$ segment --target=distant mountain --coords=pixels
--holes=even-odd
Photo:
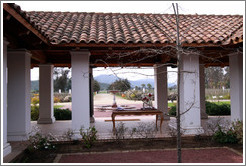
[[[108,85],[112,83],[119,78],[115,77],[117,76],[111,75],[101,75],[94,77],[94,79],[101,83],[109,84],[106,86],[110,86]],[[132,80],[129,80],[129,83],[130,81],[132,87],[134,88],[136,86],[141,87],[141,84],[145,84],[147,86],[148,83],[152,85],[153,88],[154,86],[154,79],[150,78],[146,79]],[[173,86],[177,84],[175,83],[168,83],[168,87],[172,87]],[[105,88],[100,88],[103,89]]]
[[[154,87],[154,79],[148,78],[150,79],[146,79],[134,80],[129,80],[131,84],[132,87],[139,86],[137,87],[141,87],[141,84],[145,84],[147,88],[147,84],[151,84],[152,87]]]
[[[117,77],[113,75],[101,75],[94,77],[94,79],[101,83],[111,84],[112,83],[116,80],[117,80]]]

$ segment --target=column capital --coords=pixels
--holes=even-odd
[[[89,50],[85,49],[81,50],[74,50],[70,51],[70,55],[81,56],[90,56],[91,54]]]
[[[39,64],[39,67],[45,66],[43,67],[47,66],[51,66],[51,67],[55,65],[51,63],[47,63],[43,64]]]
[[[21,54],[26,55],[31,57],[32,55],[30,51],[25,49],[12,49],[8,51],[8,54],[11,54],[9,55],[14,54]]]

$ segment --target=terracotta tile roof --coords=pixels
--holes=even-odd
[[[176,24],[175,15],[169,14],[132,14],[110,13],[89,13],[67,12],[24,12],[16,5],[12,5],[15,9],[45,36],[47,37],[52,44],[73,43],[126,43],[124,44],[133,43],[176,43]],[[179,15],[180,23],[181,43],[205,43],[220,44],[224,45],[232,43],[243,42],[243,16],[237,15]]]

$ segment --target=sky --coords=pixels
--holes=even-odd
[[[174,12],[172,6],[173,1],[68,1],[59,1],[59,3],[56,1],[16,1],[15,3],[21,6],[21,10],[32,11],[59,11],[82,12],[88,12],[121,13],[156,13],[165,14],[163,13],[173,14]],[[179,14],[201,14],[230,15],[244,15],[245,11],[245,1],[176,1],[179,6]],[[153,78],[154,71],[153,68],[145,69],[129,69],[109,68],[97,68],[93,70],[94,77],[103,74],[113,74],[112,70],[116,70],[115,71],[119,77],[128,78],[129,80],[133,80],[149,78]],[[168,82],[175,82],[177,78],[176,77],[175,69],[168,68]],[[31,72],[31,80],[38,80],[38,68],[34,68]]]

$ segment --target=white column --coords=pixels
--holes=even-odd
[[[90,104],[89,83],[89,60],[90,52],[86,50],[83,50],[79,51],[70,51],[71,56],[72,74],[72,128],[78,136],[75,135],[75,139],[79,137],[79,131],[82,126],[86,129],[90,127]]]
[[[181,71],[180,86],[180,101],[181,123],[181,128],[185,130],[184,134],[198,134],[204,132],[201,126],[200,99],[200,95],[199,64],[199,56],[195,55],[194,56],[190,55],[183,55],[183,60],[181,63],[180,67]]]
[[[243,79],[243,55],[242,53],[240,54],[231,55],[229,58],[230,72],[230,89],[231,107],[231,121],[239,120],[243,120]]]
[[[19,141],[28,139],[28,135],[30,131],[30,124],[31,126],[30,117],[30,64],[30,60],[31,54],[25,50],[18,50],[14,51],[8,51],[8,94],[7,92],[8,98],[8,113],[7,118],[8,140],[11,141]]]
[[[8,43],[4,38],[3,43],[3,96],[1,97],[3,100],[3,144],[2,149],[3,147],[3,158],[11,152],[11,147],[10,145],[7,141],[7,47]]]
[[[202,119],[206,119],[208,118],[208,114],[207,116],[206,111],[205,100],[206,102],[205,93],[205,77],[204,68],[204,64],[200,64],[200,74],[199,72],[200,78],[200,105],[201,117]]]
[[[154,65],[154,72],[155,78],[154,76],[155,82],[155,106],[156,108],[164,113],[164,119],[169,120],[170,118],[171,117],[167,116],[168,114],[168,93],[167,76],[167,68],[165,65],[161,64],[158,65]]]
[[[54,66],[50,64],[43,64],[39,65],[39,118],[37,123],[42,124],[50,124],[55,122],[54,112],[53,105],[53,68]]]

